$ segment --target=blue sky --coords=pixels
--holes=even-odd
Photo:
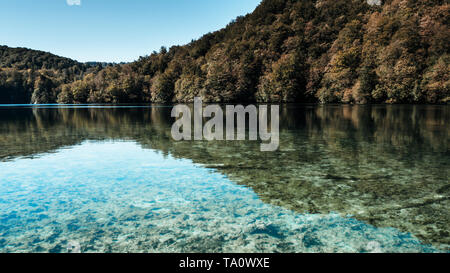
[[[230,21],[236,17],[253,11],[261,0],[0,0],[0,45],[7,45],[13,47],[25,47],[42,50],[81,61],[104,61],[111,62],[132,61],[141,56],[149,54],[154,50],[158,50],[162,46],[182,45],[200,37],[207,32],[214,31],[226,26]]]

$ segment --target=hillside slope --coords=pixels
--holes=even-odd
[[[43,69],[59,69],[57,70],[67,69],[75,66],[82,70],[83,64],[68,58],[60,57],[50,53],[36,50],[32,50],[24,48],[13,48],[5,46],[0,46],[0,67],[5,68],[13,68],[19,70],[32,69],[36,70]]]
[[[46,52],[24,48],[13,48],[5,46],[0,46],[0,103],[47,103],[56,102],[57,98],[62,86],[84,78],[84,74],[94,73],[111,64],[95,63],[81,63],[68,58],[62,57]]]
[[[73,103],[190,102],[197,95],[210,102],[256,102],[387,103],[447,103],[450,99],[449,58],[450,31],[448,26],[450,5],[445,0],[401,0],[369,1],[370,5],[364,0],[264,0],[253,13],[239,17],[222,30],[208,34],[190,44],[161,50],[132,63],[95,69],[72,79],[44,84],[36,84],[29,99],[35,103],[52,102]]]

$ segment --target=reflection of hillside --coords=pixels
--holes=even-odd
[[[5,159],[22,155],[32,155],[79,143],[84,140],[123,139],[136,141],[146,148],[156,149],[176,157],[191,159],[195,162],[219,170],[240,184],[250,187],[266,202],[302,212],[319,213],[337,212],[352,215],[377,226],[388,226],[411,232],[426,241],[446,248],[450,243],[450,237],[447,230],[450,223],[448,170],[449,154],[448,137],[450,129],[446,124],[450,118],[450,108],[446,106],[340,106],[286,105],[281,110],[280,152],[268,153],[259,153],[259,142],[172,142],[170,134],[171,123],[170,108],[75,108],[32,109],[28,108],[10,110],[0,109],[0,159]]]

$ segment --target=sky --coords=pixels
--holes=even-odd
[[[244,15],[253,11],[261,0],[0,0],[0,45],[6,45],[12,47],[24,47],[46,51],[83,62],[91,61],[112,62],[127,62],[135,60],[142,56],[148,55],[154,50],[159,51],[161,46],[184,45],[194,39],[200,38],[204,34],[223,28],[233,19],[240,15]]]

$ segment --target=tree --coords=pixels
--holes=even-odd
[[[40,75],[35,83],[34,88],[33,95],[32,93],[31,103],[35,104],[48,103],[56,102],[55,95],[53,91],[54,85],[51,79],[48,78],[42,75]]]
[[[171,102],[174,94],[174,85],[175,79],[174,75],[172,71],[165,71],[167,72],[161,74],[157,74],[153,79],[152,81],[151,92],[151,97],[153,102],[157,102],[162,103]]]
[[[446,103],[450,102],[450,56],[446,54],[446,55],[441,56],[437,62],[425,72],[421,85],[422,92],[425,97],[425,101],[429,103]]]

